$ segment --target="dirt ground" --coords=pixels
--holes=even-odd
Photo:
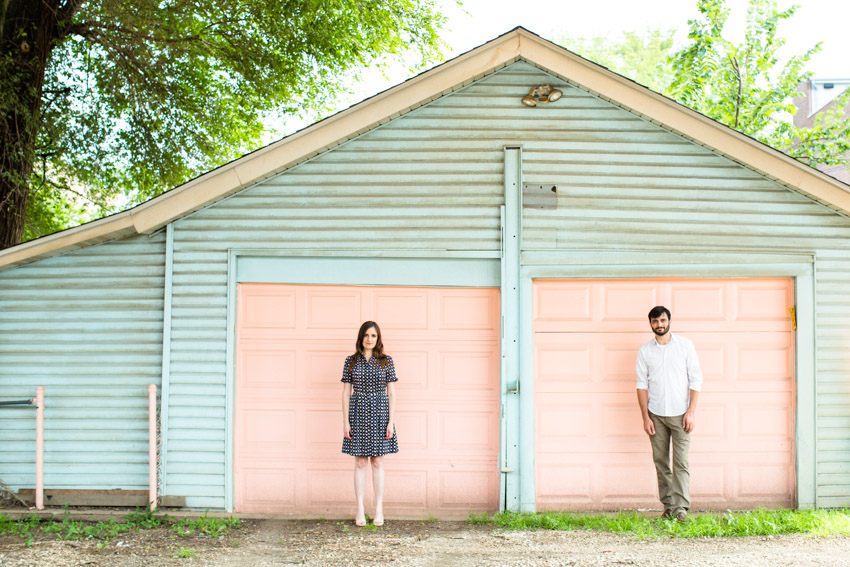
[[[0,536],[0,567],[156,567],[163,566],[266,567],[291,565],[365,567],[382,566],[510,566],[547,567],[570,566],[730,566],[755,567],[850,566],[850,537],[818,538],[799,536],[727,539],[638,541],[630,537],[588,532],[506,531],[486,526],[472,526],[464,522],[388,521],[386,527],[371,529],[358,528],[349,521],[244,520],[242,528],[221,539],[182,538],[165,528],[123,534],[99,550],[96,541],[59,541],[52,535],[39,535],[29,548],[18,536]],[[195,557],[178,558],[181,553]]]

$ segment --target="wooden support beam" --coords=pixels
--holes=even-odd
[[[149,492],[144,490],[89,490],[56,489],[44,491],[44,505],[49,506],[113,507],[138,507],[143,508],[148,505]],[[186,496],[160,496],[160,502],[159,507],[171,507],[176,508],[185,507]],[[35,500],[35,489],[22,489],[17,492],[19,497],[28,504],[33,504]]]

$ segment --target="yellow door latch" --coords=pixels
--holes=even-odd
[[[796,330],[797,328],[796,311],[795,306],[792,306],[788,308],[791,320],[793,330]]]

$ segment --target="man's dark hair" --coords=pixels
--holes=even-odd
[[[666,307],[662,306],[656,306],[649,311],[648,317],[650,321],[655,318],[659,318],[662,314],[666,314],[668,319],[672,319],[671,313]]]

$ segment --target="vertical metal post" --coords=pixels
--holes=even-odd
[[[170,378],[171,354],[172,319],[173,291],[174,245],[174,223],[168,223],[166,231],[165,268],[163,319],[162,364],[160,404],[160,429],[162,437],[160,444],[160,461],[158,469],[159,479],[159,490],[164,494],[168,494],[168,442],[169,420]]]
[[[157,388],[155,384],[150,384],[148,388],[149,402],[149,503],[150,509],[155,510],[157,506],[157,476],[156,447],[157,443],[156,434],[156,396]]]
[[[519,405],[520,378],[519,373],[520,357],[519,340],[520,268],[522,159],[520,147],[506,147],[504,155],[504,177],[505,199],[504,211],[501,297],[502,313],[502,367],[501,394],[502,420],[501,469],[504,491],[501,499],[504,510],[518,511],[520,506],[519,433],[520,422]]]
[[[44,457],[44,387],[39,385],[36,389],[36,404],[37,408],[36,419],[36,482],[35,505],[38,510],[44,510],[44,483],[43,479]]]

